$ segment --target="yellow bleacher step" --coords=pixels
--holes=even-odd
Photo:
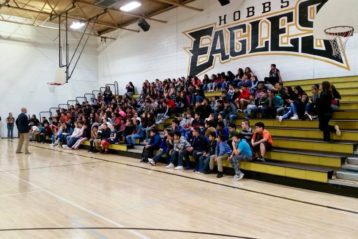
[[[250,122],[251,126],[258,122],[262,122],[264,123],[266,127],[270,128],[271,127],[294,128],[303,128],[318,129],[319,124],[317,120],[311,121],[305,120],[307,121],[298,120],[300,121],[290,120],[285,120],[281,122],[277,120],[273,119],[251,119]],[[339,120],[335,121],[331,121],[331,124],[337,125],[342,129],[358,130],[358,121],[350,120]],[[237,120],[237,125],[240,126],[242,120]]]
[[[333,119],[357,119],[358,121],[358,111],[337,111],[339,112],[334,112],[333,117]]]
[[[303,80],[289,81],[285,81],[284,84],[288,86],[295,86],[298,84],[302,86],[307,85],[319,84],[320,83],[324,81],[328,81],[334,84],[341,83],[353,83],[358,82],[358,76],[348,76],[344,77],[338,77],[326,78],[322,78]]]
[[[110,150],[121,151],[127,151],[127,145],[121,144],[111,144],[109,148]],[[86,141],[82,144],[85,146],[90,146],[90,142],[88,141]]]
[[[304,154],[303,152],[292,151],[282,150],[274,150],[272,151],[267,153],[266,158],[271,160],[272,161],[279,161],[283,162],[310,165],[329,167],[340,168],[342,165],[342,161],[341,157],[328,154],[324,154],[308,153]]]
[[[358,101],[358,97],[356,94],[357,91],[358,93],[358,81],[357,83],[357,88],[353,88],[341,89],[343,90],[338,89],[339,92],[342,98],[342,102],[354,102]],[[205,92],[205,96],[208,98],[215,97],[220,97],[222,93],[221,91],[217,91],[213,92]],[[310,86],[306,86],[308,87],[303,87],[303,90],[306,91],[307,95],[310,96],[312,95],[311,88]],[[350,84],[352,84],[351,82]]]
[[[358,101],[354,101],[356,102],[343,102],[342,104],[342,101],[339,109],[342,110],[358,110]],[[357,91],[358,93],[358,88]]]
[[[321,139],[323,138],[323,134],[320,130],[310,129],[305,129],[285,128],[269,128],[270,133],[275,136],[278,137],[292,137],[296,138],[313,139]],[[358,131],[342,131],[342,135],[339,137],[333,134],[332,135],[332,139],[340,141],[356,141],[358,144]]]
[[[354,150],[354,146],[353,144],[343,143],[329,143],[321,141],[309,140],[296,139],[284,138],[280,138],[274,137],[273,142],[273,146],[276,148],[295,150],[315,151],[320,152],[328,152],[338,154],[353,154]]]
[[[293,168],[288,166],[282,165],[275,165],[263,163],[258,163],[246,161],[242,161],[240,164],[241,169],[253,172],[268,174],[285,177],[305,180],[318,182],[327,183],[329,179],[329,173],[324,171],[319,171],[300,168]],[[232,167],[230,162],[227,160],[223,162],[224,167]]]

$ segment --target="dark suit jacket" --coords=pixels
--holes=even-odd
[[[18,130],[19,133],[28,133],[29,131],[29,120],[28,116],[24,113],[21,113],[16,120],[16,123]]]

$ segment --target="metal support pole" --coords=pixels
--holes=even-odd
[[[65,31],[66,37],[66,83],[68,83],[69,77],[69,50],[68,33],[68,14],[67,10],[65,14],[66,20],[65,19],[66,29],[66,33]]]

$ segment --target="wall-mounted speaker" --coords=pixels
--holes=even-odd
[[[139,20],[138,25],[144,32],[147,32],[150,28],[150,26],[147,21],[143,18]]]
[[[219,1],[222,6],[226,5],[230,3],[230,0],[219,0]]]

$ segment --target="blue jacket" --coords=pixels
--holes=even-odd
[[[225,138],[227,140],[229,137],[229,131],[227,127],[224,127],[221,131],[217,130],[216,131],[217,136],[218,135],[222,134]]]
[[[161,144],[162,140],[159,134],[160,133],[156,133],[153,137],[151,137],[149,144],[151,146],[157,149],[159,149]]]
[[[216,155],[219,156],[223,156],[225,154],[229,155],[233,152],[232,151],[230,147],[227,143],[226,141],[222,141],[218,143],[216,147]]]

